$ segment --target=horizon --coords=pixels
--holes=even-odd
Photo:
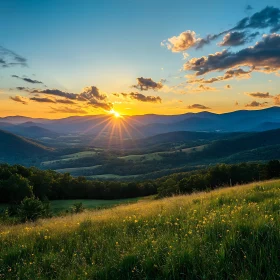
[[[243,111],[249,112],[252,111],[261,111],[275,108],[279,108],[280,110],[280,106],[272,106],[270,107],[263,108],[243,109],[235,110],[222,113],[218,113],[207,111],[189,112],[177,114],[168,114],[170,115],[164,114],[151,114],[153,113],[134,115],[121,115],[121,117],[133,117],[150,116],[148,115],[155,116],[180,116],[190,114],[194,114],[209,113],[217,115],[221,115]],[[0,119],[11,118],[27,118],[34,119],[57,120],[70,118],[81,117],[95,117],[99,116],[101,117],[106,116],[109,118],[111,116],[106,113],[102,113],[104,114],[99,114],[93,115],[95,114],[89,115],[72,115],[66,116],[59,118],[53,118],[33,117],[21,115],[9,115],[1,117],[0,118]]]
[[[280,104],[279,83],[280,67],[279,58],[280,28],[280,6],[275,5],[275,1],[267,1],[265,5],[260,1],[255,1],[251,5],[240,0],[236,1],[227,17],[222,16],[229,9],[222,0],[213,1],[210,6],[206,0],[204,6],[198,3],[192,3],[191,8],[192,13],[187,17],[183,16],[190,6],[182,0],[171,3],[167,1],[139,2],[123,0],[117,2],[108,0],[104,3],[55,1],[25,3],[18,0],[1,2],[0,9],[4,11],[2,20],[8,27],[1,31],[0,56],[1,77],[2,83],[0,91],[0,116],[25,115],[35,118],[59,119],[75,115],[80,116],[111,114],[127,116],[152,114],[159,115],[176,115],[206,111],[218,114],[240,110],[250,110],[266,108]],[[20,27],[13,20],[14,16],[23,21]],[[47,18],[37,26],[33,23],[39,18]]]

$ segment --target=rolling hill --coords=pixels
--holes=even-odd
[[[10,160],[21,160],[29,158],[32,158],[40,156],[45,156],[53,152],[53,149],[51,149],[31,140],[13,134],[2,130],[0,130],[0,160],[10,162]]]
[[[33,123],[29,123],[28,126],[26,123],[22,123],[24,124],[15,125],[7,127],[3,127],[3,130],[8,131],[17,135],[23,136],[28,138],[32,138],[36,139],[46,137],[51,138],[55,138],[62,134],[60,134],[56,132],[50,130],[37,125]]]

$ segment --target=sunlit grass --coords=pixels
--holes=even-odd
[[[111,209],[89,212],[71,216],[42,220],[35,223],[12,226],[0,226],[0,274],[3,279],[280,279],[280,266],[279,253],[280,243],[279,220],[280,202],[280,181],[270,181],[237,187],[222,189],[213,192],[174,197],[161,200],[143,201],[130,205],[119,206]]]

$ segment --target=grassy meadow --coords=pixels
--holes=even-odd
[[[155,200],[140,201],[129,205],[121,205],[111,209],[86,211],[80,214],[42,220],[32,223],[10,226],[0,225],[0,279],[241,279],[280,279],[280,180],[221,189],[215,191]]]
[[[109,200],[96,200],[88,199],[68,200],[56,200],[50,201],[50,206],[54,214],[57,214],[70,209],[74,204],[78,203],[82,203],[83,205],[86,209],[107,208],[122,204],[133,203],[138,201],[140,199],[136,198],[133,198],[129,199]]]

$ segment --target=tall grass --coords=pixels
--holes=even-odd
[[[153,201],[143,201],[135,204],[59,218],[41,220],[37,223],[12,226],[0,226],[0,279],[143,279],[280,279],[280,181],[270,181],[262,183],[223,189],[207,193],[202,193]]]

